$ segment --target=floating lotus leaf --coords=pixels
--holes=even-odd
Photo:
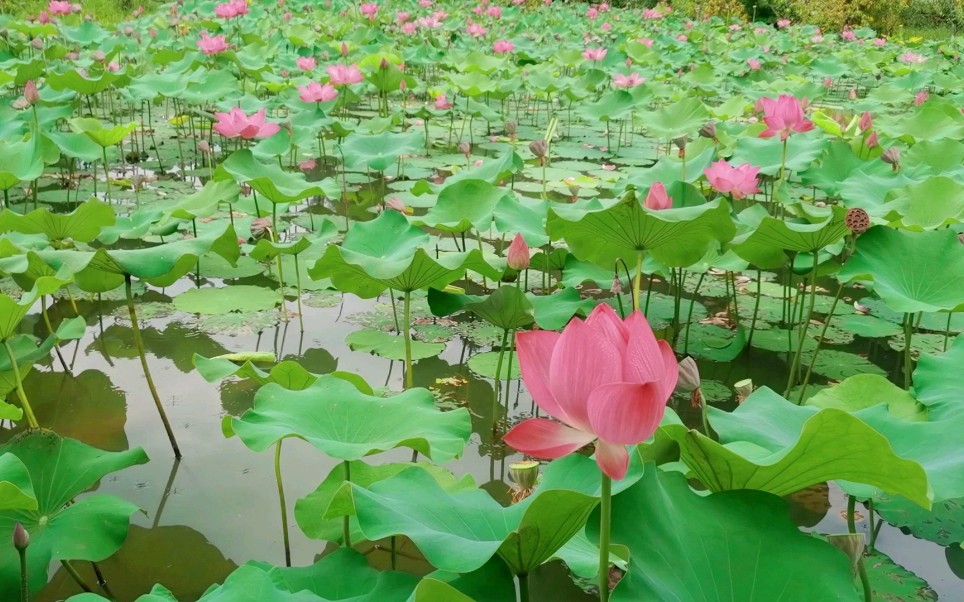
[[[215,173],[215,179],[232,178],[238,182],[248,184],[259,196],[273,203],[288,203],[315,196],[338,198],[340,190],[330,179],[317,182],[309,182],[303,174],[284,171],[273,163],[260,163],[249,149],[243,149],[233,153],[219,166]]]
[[[227,436],[237,435],[250,449],[260,452],[287,437],[299,437],[331,457],[343,460],[356,460],[369,455],[398,447],[409,447],[440,463],[460,455],[470,432],[469,412],[462,408],[448,412],[438,411],[430,392],[424,389],[411,389],[388,398],[367,396],[345,380],[325,374],[308,387],[299,391],[290,390],[273,383],[263,386],[255,396],[254,407],[239,418],[227,417],[222,425]]]
[[[351,350],[371,353],[390,360],[401,361],[406,357],[404,337],[373,329],[363,329],[351,333],[346,338],[346,342]],[[445,348],[445,343],[431,343],[415,340],[410,342],[411,360],[418,360],[439,355]]]
[[[233,286],[216,288],[210,287],[191,289],[174,297],[173,303],[176,308],[187,313],[214,314],[222,314],[232,312],[249,312],[272,308],[276,306],[279,300],[278,292],[268,288],[250,285],[231,285]]]
[[[506,197],[511,198],[511,194],[508,190],[493,185],[481,180],[459,180],[443,188],[439,194],[436,205],[428,210],[425,215],[411,220],[416,225],[426,225],[447,232],[466,232],[473,228],[480,232],[488,230],[492,222],[495,208]]]

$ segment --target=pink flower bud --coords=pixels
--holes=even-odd
[[[528,268],[530,263],[530,249],[521,234],[516,234],[507,251],[507,262],[509,267],[515,270],[520,271]]]

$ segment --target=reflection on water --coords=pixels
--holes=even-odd
[[[146,310],[142,325],[151,368],[185,456],[175,472],[170,449],[143,379],[126,315],[112,302],[78,304],[91,327],[75,352],[69,343],[62,351],[73,365],[73,376],[40,365],[27,377],[26,386],[41,422],[61,433],[104,449],[118,450],[137,445],[144,447],[152,462],[109,476],[98,489],[131,501],[144,511],[133,516],[131,534],[119,553],[99,566],[119,600],[132,600],[156,582],[166,585],[183,601],[196,599],[211,583],[220,582],[235,566],[254,559],[283,565],[284,557],[271,453],[255,454],[234,438],[224,439],[219,423],[225,414],[238,416],[251,406],[258,385],[245,381],[206,382],[193,370],[192,356],[256,350],[272,351],[280,358],[297,360],[311,372],[324,373],[337,369],[358,372],[374,386],[400,391],[404,375],[400,363],[350,351],[343,340],[359,326],[348,319],[371,310],[375,303],[346,295],[333,308],[304,307],[305,334],[299,332],[296,320],[233,336],[220,332],[203,332],[191,316],[161,312],[152,318]],[[492,437],[493,421],[505,418],[493,412],[493,383],[469,371],[465,363],[478,344],[455,337],[440,356],[416,362],[415,385],[432,389],[443,407],[467,406],[471,414],[473,434],[463,457],[446,466],[456,474],[471,474],[495,498],[507,504],[505,451]],[[918,573],[949,601],[960,584],[962,554],[908,536],[885,526],[878,547]],[[301,440],[286,441],[282,462],[290,517],[295,501],[314,490],[336,463]],[[701,362],[702,378],[731,384],[743,377],[782,390],[786,366],[782,354],[753,349],[729,364]],[[795,523],[822,532],[846,530],[838,511],[844,507],[839,491],[823,484],[794,495],[788,500]],[[591,598],[571,582],[561,563],[549,563],[530,576],[535,599],[579,600]],[[326,542],[307,539],[291,520],[292,563],[306,566],[326,551]],[[400,568],[419,575],[431,570],[409,541],[400,542]],[[54,601],[75,592],[72,582],[60,570],[36,601]],[[530,411],[532,401],[514,380],[509,391],[511,422]],[[370,542],[358,547],[375,567],[389,567],[388,542]],[[194,285],[184,280],[168,290],[147,292],[146,299],[164,300]],[[683,399],[675,407],[686,423],[697,424],[700,418]],[[398,450],[378,455],[372,462],[410,460],[409,451]],[[57,317],[72,315],[68,302],[60,301],[51,310]],[[91,572],[90,564],[78,567],[85,575]]]

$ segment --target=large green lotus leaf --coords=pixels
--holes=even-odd
[[[725,242],[732,238],[735,230],[726,201],[718,200],[700,206],[654,211],[644,210],[635,193],[630,192],[621,200],[602,210],[585,209],[575,205],[554,207],[549,211],[547,229],[552,240],[565,239],[573,254],[579,259],[591,261],[609,270],[619,258],[633,265],[638,251],[650,252],[664,265],[680,267],[689,265],[702,258],[713,241]]]
[[[235,181],[226,180],[210,180],[198,191],[185,197],[167,211],[167,215],[176,219],[191,220],[208,217],[217,212],[220,202],[232,203],[238,198],[240,190]]]
[[[476,570],[498,553],[514,573],[527,573],[549,558],[581,528],[598,501],[595,497],[571,490],[540,488],[535,494],[506,509],[481,489],[448,493],[424,470],[414,467],[366,488],[352,486],[358,524],[369,541],[400,534],[412,540],[433,566],[445,571],[466,572]]]
[[[606,122],[618,120],[628,115],[636,105],[635,100],[631,94],[624,90],[614,90],[602,96],[598,101],[582,105],[578,112],[585,118],[591,121]]]
[[[425,145],[424,134],[420,131],[416,130],[406,133],[385,132],[377,135],[363,135],[355,133],[349,135],[341,145],[341,149],[344,155],[346,166],[352,168],[365,168],[380,172],[384,171],[393,165],[403,155],[414,155],[423,152]]]
[[[426,225],[447,232],[465,232],[473,228],[480,232],[487,231],[492,223],[495,207],[507,196],[511,201],[511,194],[507,189],[498,187],[482,180],[467,179],[456,182],[445,187],[440,192],[435,206],[429,209],[424,216],[411,219],[414,225]]]
[[[430,392],[422,388],[408,390],[388,398],[365,395],[349,382],[330,375],[320,376],[311,386],[299,391],[290,390],[273,383],[263,386],[255,396],[254,406],[239,418],[227,417],[223,425],[226,436],[237,435],[252,450],[261,452],[285,437],[297,437],[305,440],[331,457],[343,460],[356,460],[372,454],[399,447],[408,447],[438,462],[444,462],[460,455],[471,431],[469,412],[463,408],[447,412],[438,409]]]
[[[40,297],[50,294],[68,282],[51,276],[43,276],[37,278],[32,289],[26,292],[18,299],[14,299],[5,294],[0,293],[0,340],[5,340],[11,337],[17,330],[20,323]]]
[[[0,214],[0,232],[16,231],[25,234],[44,234],[51,242],[68,239],[79,242],[91,242],[99,236],[102,227],[114,225],[115,215],[112,207],[94,198],[83,203],[70,213],[52,213],[48,208],[41,208],[26,214],[22,214],[6,209]]]
[[[23,510],[36,510],[38,504],[29,472],[26,466],[15,454],[7,453],[0,455],[0,511]]]
[[[690,183],[694,182],[704,175],[704,169],[711,164],[716,153],[714,147],[708,147],[698,154],[690,156],[691,150],[687,155],[685,164],[679,159],[671,155],[664,155],[650,168],[636,171],[629,177],[617,183],[614,189],[616,193],[622,194],[628,186],[634,186],[639,190],[647,189],[657,182],[661,182],[668,186],[677,181]]]
[[[229,224],[222,230],[214,229],[200,236],[145,248],[108,250],[102,248],[92,252],[68,250],[56,250],[42,251],[37,254],[49,265],[60,273],[72,274],[78,287],[88,292],[106,292],[114,289],[124,283],[124,275],[128,274],[156,286],[169,286],[196,267],[198,258],[207,253],[215,253],[233,265],[240,254],[235,231]]]
[[[639,482],[613,499],[612,538],[615,543],[627,545],[630,552],[629,571],[612,592],[612,602],[648,600],[684,602],[720,602],[724,600],[738,600],[742,602],[808,602],[812,600],[849,602],[859,598],[848,559],[829,544],[802,533],[788,518],[786,502],[773,495],[757,491],[726,491],[704,496],[694,493],[680,474],[661,471],[650,465]],[[597,511],[588,525],[590,539],[598,538]]]
[[[846,211],[839,207],[834,207],[832,214],[815,223],[806,222],[800,223],[787,221],[766,216],[761,219],[750,234],[734,241],[733,249],[736,254],[761,269],[771,269],[784,266],[788,258],[788,253],[811,253],[819,251],[842,240],[850,231],[845,222]],[[744,211],[740,217],[746,219],[748,212]]]
[[[259,261],[273,260],[279,255],[300,255],[315,245],[326,244],[338,236],[337,226],[329,219],[321,219],[320,224],[316,224],[316,231],[311,234],[303,236],[291,242],[274,242],[266,238],[260,239],[248,255],[252,258]]]
[[[917,231],[935,229],[964,221],[964,186],[947,176],[934,176],[918,184],[912,184],[899,193],[888,206],[893,208],[889,218],[903,228]]]
[[[893,138],[903,138],[909,142],[915,142],[948,138],[958,140],[964,138],[964,119],[957,108],[951,106],[947,103],[926,103],[914,108],[910,114],[902,112],[892,116],[882,117],[877,120],[877,127],[881,132]]]
[[[771,176],[776,176],[780,170],[783,153],[783,144],[778,137],[769,138],[747,137],[739,137],[730,162],[735,165],[746,163],[760,167],[760,173]],[[792,135],[787,141],[787,154],[786,169],[795,172],[800,172],[808,169],[815,160],[823,153],[827,143],[827,139],[818,133]]]
[[[531,305],[536,325],[543,330],[559,330],[576,314],[586,316],[597,305],[594,299],[583,299],[576,288],[567,287],[550,295],[536,295],[532,293],[526,293],[526,298]],[[446,292],[431,288],[428,292],[428,302],[433,315],[441,317],[451,315],[483,302],[487,297]]]
[[[466,304],[465,309],[474,313],[488,322],[504,330],[513,330],[527,327],[535,321],[533,305],[520,288],[510,285],[503,286],[489,294],[484,300]]]
[[[840,479],[868,484],[888,492],[898,493],[925,507],[931,507],[931,493],[927,475],[921,465],[897,455],[887,438],[859,418],[843,410],[802,407],[788,402],[768,388],[764,387],[754,392],[736,411],[730,413],[710,407],[708,411],[713,428],[719,433],[721,444],[693,430],[674,425],[663,427],[663,431],[680,445],[681,458],[695,475],[712,491],[739,489],[757,489],[780,495],[787,495],[824,481]]]
[[[54,90],[60,90],[69,89],[83,95],[90,95],[97,94],[105,90],[115,83],[122,76],[115,72],[105,71],[100,74],[98,78],[89,78],[82,75],[74,68],[63,73],[49,73],[46,78],[46,83],[50,85]]]
[[[686,135],[692,135],[709,120],[710,115],[703,103],[695,96],[686,96],[681,100],[651,112],[642,112],[636,115],[634,121],[642,125],[651,136],[661,139],[671,139]]]
[[[437,570],[425,576],[407,602],[472,602],[476,601],[495,602],[516,602],[516,589],[515,578],[504,561],[498,557],[494,557],[478,570],[463,574]]]
[[[892,311],[902,312],[964,311],[964,254],[956,233],[949,229],[921,232],[900,231],[877,225],[861,235],[857,240],[856,251],[839,272],[840,282],[869,281],[874,291]]]
[[[313,279],[329,278],[338,290],[354,293],[364,298],[373,298],[388,288],[403,291],[411,291],[430,287],[441,288],[462,277],[468,268],[496,280],[502,273],[487,264],[478,249],[463,253],[446,253],[436,260],[423,248],[429,244],[429,235],[414,227],[399,212],[387,211],[374,220],[354,225],[347,233],[341,246],[328,246],[324,255],[308,271]]]
[[[75,440],[62,438],[50,431],[31,431],[12,440],[1,449],[2,453],[15,455],[27,469],[36,498],[36,508],[0,510],[0,537],[10,542],[16,522],[20,522],[30,535],[31,541],[27,552],[28,570],[31,590],[36,591],[46,583],[47,569],[52,561],[63,559],[97,561],[105,559],[117,551],[127,536],[130,515],[138,509],[135,505],[112,496],[99,494],[74,499],[108,474],[136,464],[144,464],[149,460],[141,448],[120,452],[105,452]],[[13,600],[19,596],[20,582],[19,557],[13,546],[5,546],[0,549],[0,599]]]
[[[212,382],[233,376],[251,380],[262,385],[274,383],[290,390],[304,390],[313,384],[320,375],[310,372],[294,360],[285,360],[275,365],[267,372],[257,367],[254,363],[273,362],[275,358],[273,353],[267,353],[272,357],[263,359],[254,354],[229,354],[208,358],[195,353],[193,357],[193,363],[199,374],[208,382]],[[362,392],[370,396],[374,393],[372,387],[361,377],[351,372],[333,371],[331,375],[349,382]]]
[[[935,174],[940,174],[958,169],[964,162],[964,143],[950,138],[945,138],[938,140],[921,142],[914,145],[903,155],[901,161],[902,165],[914,166],[921,165],[931,170]]]
[[[22,181],[31,181],[37,179],[43,174],[44,164],[41,148],[36,137],[32,137],[26,140],[0,141],[0,190],[7,190],[17,185]]]
[[[917,537],[931,541],[943,546],[964,546],[964,497],[935,503],[931,510],[926,510],[899,496],[878,495],[874,497],[874,508],[889,523],[897,527],[905,528]]]
[[[355,351],[371,353],[390,360],[401,361],[406,358],[405,343],[404,337],[371,328],[366,328],[350,333],[345,340],[349,347]],[[435,343],[413,340],[410,344],[411,360],[418,360],[436,356],[443,352],[445,348],[445,343]]]
[[[482,165],[462,168],[445,180],[444,186],[448,186],[463,180],[481,180],[493,184],[497,184],[514,174],[523,171],[524,165],[520,155],[510,150],[494,158],[484,158]],[[419,195],[438,192],[444,185],[436,185],[423,180],[417,183],[412,189],[413,194]]]
[[[137,127],[137,123],[131,122],[125,125],[119,125],[111,127],[107,127],[99,120],[95,118],[74,118],[69,120],[70,126],[75,132],[84,134],[99,146],[104,148],[113,146],[119,143],[131,133]]]
[[[873,374],[859,374],[850,377],[833,386],[820,390],[806,401],[805,405],[821,408],[834,408],[854,412],[879,404],[885,404],[891,414],[902,419],[916,421],[927,419],[927,411],[911,394],[897,386],[881,375]]]
[[[314,564],[306,567],[272,567],[262,565],[277,585],[291,592],[311,592],[323,601],[380,602],[405,602],[420,579],[414,575],[397,571],[380,571],[370,566],[365,556],[351,549],[340,548],[330,554],[324,556]]]
[[[189,313],[212,314],[222,314],[230,312],[249,312],[272,308],[276,306],[279,300],[278,292],[268,288],[250,285],[233,285],[219,288],[209,287],[191,289],[174,297],[173,302],[174,306],[181,311]]]
[[[316,489],[296,502],[294,511],[296,521],[304,534],[313,539],[341,542],[343,537],[343,516],[355,517],[355,511],[352,487],[346,483],[345,463],[338,463]],[[431,474],[444,490],[451,492],[477,488],[474,479],[469,475],[458,478],[448,471],[432,463],[391,463],[372,466],[362,461],[351,461],[349,470],[352,484],[367,488],[377,482],[393,476],[414,466],[418,466]],[[357,541],[363,537],[356,520],[351,518],[352,540]]]
[[[889,557],[878,550],[865,555],[863,560],[868,573],[874,600],[894,600],[902,602],[934,602],[938,601],[938,595],[924,580],[894,561]]]
[[[818,161],[812,164],[800,174],[801,181],[808,186],[814,186],[821,190],[828,195],[838,195],[843,182],[856,170],[866,164],[865,160],[857,156],[849,143],[843,140],[834,140],[829,143]]]
[[[914,392],[918,400],[927,407],[931,420],[940,420],[964,412],[964,376],[960,366],[964,366],[964,337],[959,336],[947,351],[939,355],[922,354],[913,375]]]
[[[229,177],[240,183],[246,183],[260,196],[274,203],[290,203],[312,196],[338,196],[340,191],[332,188],[328,179],[318,182],[309,182],[303,174],[284,171],[278,165],[259,162],[250,150],[242,149],[231,154],[216,170],[214,178],[220,180]]]
[[[530,247],[541,247],[549,242],[549,238],[545,232],[545,222],[549,203],[547,201],[528,199],[517,199],[505,194],[497,203],[493,213],[495,229],[498,233],[513,236],[517,233],[521,234]]]

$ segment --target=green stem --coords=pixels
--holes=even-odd
[[[698,295],[698,292],[702,284],[706,274],[706,272],[700,273],[700,275],[692,296],[688,312],[684,338],[684,355],[688,355],[688,344],[693,313],[696,299]]]
[[[856,498],[853,496],[848,496],[847,515],[847,520],[848,532],[852,534],[856,533],[855,519],[856,503]]]
[[[636,274],[633,283],[633,311],[639,311],[642,272],[643,260],[643,250],[637,250],[637,259]]]
[[[283,439],[279,439],[275,447],[274,468],[281,512],[281,517],[286,566],[291,567],[291,556],[287,513],[286,504],[281,471],[281,455]]]
[[[518,575],[519,587],[519,602],[529,602],[529,588],[528,573],[522,573]]]
[[[813,258],[814,264],[811,275],[811,289],[808,309],[807,314],[801,317],[801,324],[797,346],[790,369],[790,375],[784,397],[789,397],[791,389],[795,383],[799,369],[801,358],[810,320],[812,315],[815,303],[817,270],[818,265],[817,261],[816,252]]]
[[[872,589],[868,574],[863,557],[858,560],[858,571],[863,591],[864,602],[873,602]]]
[[[300,276],[300,271],[298,259],[298,254],[293,254],[294,260],[296,276],[297,301],[297,305],[299,317],[300,330],[304,333],[303,313],[301,296],[302,298],[302,292]]]
[[[761,296],[761,284],[762,286],[761,270],[757,269],[757,287],[756,296],[751,324],[750,332],[747,339],[747,349],[749,349],[752,342],[753,335],[755,330],[755,326],[757,319]]]
[[[403,333],[405,345],[405,389],[413,388],[412,355],[411,335],[410,331],[411,325],[411,292],[406,290],[404,295],[403,318]]]
[[[599,571],[598,578],[600,602],[607,602],[609,598],[609,560],[611,513],[611,478],[602,472],[601,483],[600,520],[599,551]]]
[[[352,543],[350,521],[350,517],[346,514],[343,518],[343,545],[347,548],[352,548]],[[351,479],[350,466],[349,462],[346,460],[343,462],[345,470],[345,482],[350,483]],[[394,553],[393,555],[393,569],[394,567]]]
[[[111,204],[111,193],[108,160],[107,158],[106,147],[102,147],[103,163],[105,174],[106,192],[108,203]]]
[[[905,346],[904,355],[904,386],[905,390],[909,390],[911,385],[912,357],[911,358],[913,327],[913,314],[906,312],[904,323]]]
[[[944,334],[943,351],[946,352],[948,347],[948,343],[950,334],[951,319],[954,313],[948,312],[947,323]]]
[[[495,378],[495,382],[493,404],[493,433],[497,432],[498,420],[498,413],[501,397],[501,374],[503,361],[509,333],[509,329],[504,329],[500,349],[498,355]]]
[[[819,352],[834,314],[834,312],[843,290],[843,284],[840,284],[829,312],[826,316],[823,328],[817,342],[817,345],[813,352],[809,366],[803,380],[800,393],[797,401],[798,405],[803,403],[807,387]]]
[[[21,401],[22,407],[30,428],[39,428],[39,424],[34,414],[31,406],[23,388],[22,379],[14,352],[7,339],[3,339],[3,344],[7,353],[13,372],[17,391]]]
[[[26,549],[18,550],[20,561],[20,571],[21,581],[20,600],[22,602],[29,602],[29,590],[28,571],[26,555]]]
[[[128,308],[132,326],[132,331],[135,344],[149,389],[175,455],[178,460],[182,457],[171,426],[157,391],[150,372],[143,344],[132,293],[131,274],[125,274],[125,290]]]
[[[84,592],[92,592],[93,590],[83,579],[74,567],[66,560],[61,560],[61,564],[70,576]]]
[[[868,510],[869,532],[870,537],[869,546],[870,551],[873,552],[875,547],[877,532],[875,521],[875,513],[873,501],[872,497],[868,502]]]

